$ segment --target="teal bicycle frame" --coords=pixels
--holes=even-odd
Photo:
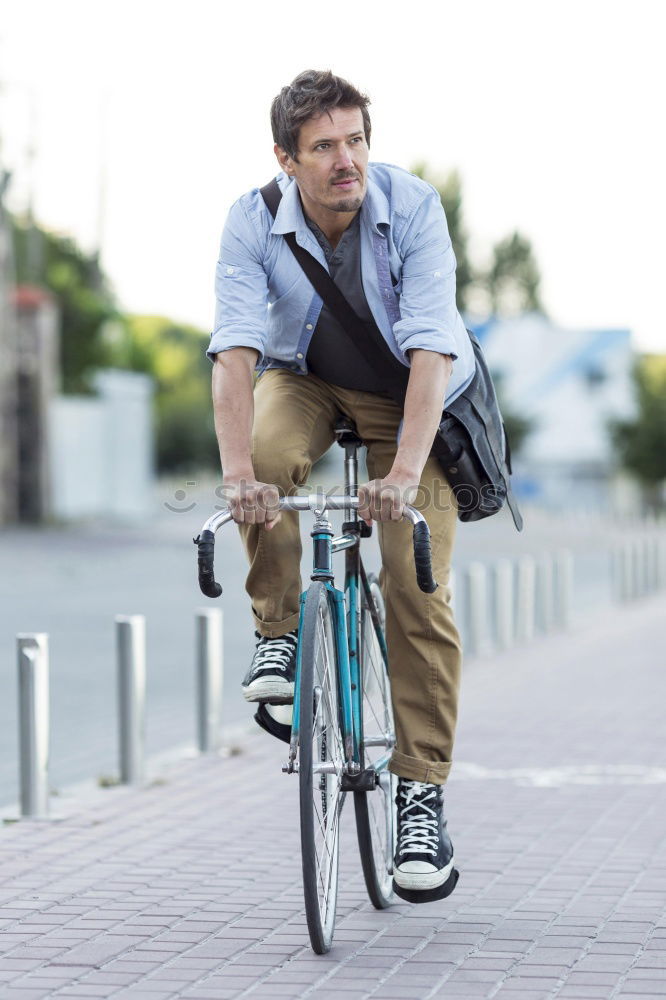
[[[311,580],[323,582],[327,591],[334,625],[341,728],[346,761],[342,787],[346,790],[374,787],[376,775],[388,767],[391,750],[374,762],[371,770],[363,771],[363,729],[360,631],[362,591],[364,591],[385,666],[388,671],[387,650],[383,630],[377,616],[360,555],[360,538],[370,536],[371,530],[357,516],[358,465],[357,451],[361,442],[350,430],[342,429],[338,432],[339,442],[345,449],[345,496],[351,498],[345,510],[348,519],[343,525],[343,534],[335,538],[323,506],[314,510],[316,520],[311,533],[313,541],[313,566]],[[290,772],[295,769],[300,733],[300,700],[301,644],[298,648],[289,759],[285,770]],[[345,550],[345,577],[344,592],[334,586],[332,555]],[[299,634],[302,634],[303,617],[307,590],[300,597]]]
[[[345,495],[326,496],[321,492],[315,495],[284,497],[279,504],[280,510],[309,511],[316,515],[312,532],[314,556],[311,580],[323,582],[327,592],[334,624],[340,698],[340,720],[345,758],[342,780],[342,789],[366,791],[375,787],[377,774],[387,768],[391,750],[364,770],[362,692],[360,634],[361,608],[364,594],[385,666],[388,662],[384,635],[360,556],[360,539],[371,534],[371,528],[358,518],[358,449],[363,443],[348,422],[340,421],[335,428],[339,443],[345,450]],[[230,511],[225,508],[209,518],[194,541],[198,549],[198,572],[200,588],[207,597],[215,598],[221,596],[222,588],[214,576],[214,556],[215,532],[233,519]],[[426,593],[433,593],[437,586],[431,571],[429,530],[424,518],[412,505],[404,504],[402,516],[412,522],[416,576],[419,587]],[[298,769],[297,761],[300,715],[301,648],[299,643],[289,758],[283,770],[291,773]],[[344,591],[335,588],[331,556],[345,550],[346,558]],[[326,510],[343,510],[346,516],[340,536],[335,537]],[[301,597],[299,626],[302,626],[306,592]],[[386,742],[370,737],[367,745],[386,746]]]

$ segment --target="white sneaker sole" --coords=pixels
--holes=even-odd
[[[278,705],[292,704],[294,696],[294,683],[274,678],[261,678],[242,688],[244,699],[251,703],[266,703]]]
[[[396,884],[402,888],[412,890],[426,890],[436,888],[443,884],[449,877],[454,867],[454,860],[452,857],[450,861],[443,869],[425,873],[404,872],[395,867],[393,875]]]

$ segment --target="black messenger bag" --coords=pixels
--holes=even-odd
[[[438,458],[444,474],[456,498],[459,519],[464,522],[475,521],[495,514],[507,503],[517,530],[522,531],[523,521],[510,485],[511,463],[509,444],[491,376],[480,344],[472,332],[468,330],[475,356],[475,373],[469,386],[445,408],[431,451]],[[296,241],[294,232],[283,237],[316,291],[368,362],[386,380],[386,391],[403,407],[410,370],[398,361],[375,326],[362,320],[349,304],[325,268]],[[274,219],[282,196],[277,180],[273,180],[259,191]]]

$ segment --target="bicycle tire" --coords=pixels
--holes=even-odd
[[[358,844],[365,884],[370,900],[375,908],[384,909],[394,901],[393,884],[393,866],[396,833],[395,802],[397,777],[384,768],[378,775],[379,783],[375,790],[368,792],[354,792],[354,802]],[[385,746],[363,749],[363,766],[367,767],[385,753],[395,739],[389,677],[368,606],[364,596],[361,609],[360,656],[361,688],[363,712],[363,737],[386,735]],[[384,604],[377,578],[372,574],[367,578],[383,631],[385,622]]]
[[[313,581],[306,596],[300,639],[299,740],[299,780],[301,845],[305,910],[311,945],[316,954],[323,954],[330,950],[334,932],[338,884],[339,840],[339,823],[344,797],[341,784],[344,755],[341,731],[337,681],[337,660],[335,650],[335,630],[328,591],[323,583]],[[323,765],[335,768],[326,772],[317,769]]]

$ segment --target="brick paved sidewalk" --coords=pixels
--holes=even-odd
[[[281,774],[282,747],[260,732],[245,739],[238,755],[183,761],[169,768],[163,781],[141,791],[110,789],[58,821],[23,821],[0,830],[0,996],[17,1000],[51,997],[217,1000],[244,996],[357,1000],[499,997],[503,1000],[651,998],[666,995],[666,772],[664,740],[666,606],[662,597],[629,608],[572,636],[556,636],[467,668],[457,760],[447,793],[447,810],[462,874],[456,893],[446,901],[417,907],[402,903],[378,913],[366,901],[355,844],[351,802],[345,810],[338,926],[332,953],[318,958],[309,950],[301,902],[295,779]]]

